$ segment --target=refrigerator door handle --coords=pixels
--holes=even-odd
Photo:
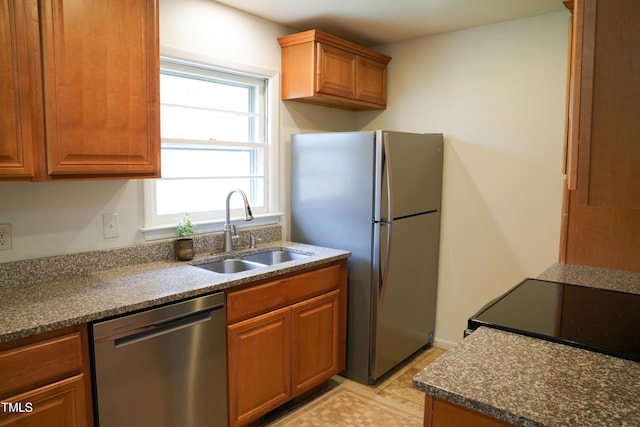
[[[382,222],[378,224],[381,228],[386,226],[386,237],[382,243],[382,236],[379,236],[380,239],[378,245],[379,245],[378,256],[379,260],[378,262],[379,268],[377,269],[378,273],[378,282],[377,297],[378,301],[383,301],[385,292],[387,285],[390,258],[391,254],[391,246],[392,224]]]
[[[392,213],[392,205],[393,207],[392,199],[393,197],[391,189],[392,189],[392,179],[389,142],[387,133],[383,131],[383,153],[382,164],[383,176],[386,175],[386,179],[383,185],[386,185],[386,196],[387,212],[386,221],[392,221],[393,218]]]

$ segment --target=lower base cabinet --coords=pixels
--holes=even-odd
[[[292,341],[291,348],[292,396],[296,397],[308,391],[343,369],[344,362],[340,358],[341,353],[340,330],[340,292],[336,290],[326,294],[292,306]]]
[[[85,427],[93,424],[91,408],[90,381],[86,324],[27,338],[0,344],[0,420],[0,427]]]
[[[231,425],[241,425],[290,400],[290,326],[291,322],[290,309],[285,308],[229,326],[227,330],[228,350],[228,365],[230,417]]]
[[[447,427],[451,426],[462,427],[504,427],[513,425],[488,416],[428,395],[426,394],[424,412],[424,427]]]
[[[227,336],[229,396],[229,425],[234,426],[248,425],[258,420],[263,415],[292,399],[314,389],[345,368],[346,336],[346,261],[328,266],[245,288],[237,291],[229,291],[227,298]]]
[[[84,413],[85,401],[85,391],[83,375],[78,375],[73,377],[42,387],[21,395],[9,397],[5,404],[7,410],[3,410],[0,416],[0,426],[5,427],[52,427],[83,426],[87,425]]]

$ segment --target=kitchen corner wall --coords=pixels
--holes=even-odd
[[[0,224],[12,223],[12,250],[0,251],[0,263],[56,255],[127,246],[145,241],[139,229],[144,223],[142,180],[124,181],[96,181],[41,183],[0,183]],[[169,48],[219,60],[221,64],[280,73],[280,50],[277,37],[295,32],[291,29],[222,5],[210,0],[160,0],[160,49]],[[280,121],[277,131],[280,147],[280,172],[281,183],[280,211],[286,212],[286,173],[287,167],[286,150],[291,133],[327,130],[353,130],[355,123],[354,113],[301,104],[276,102],[276,109],[280,110]],[[103,213],[119,213],[119,237],[110,239],[103,238]]]
[[[388,108],[384,113],[358,113],[358,127],[364,129],[384,128],[417,132],[443,133],[445,138],[441,242],[435,341],[447,346],[462,340],[467,317],[526,277],[535,277],[558,259],[563,175],[561,171],[563,151],[569,13],[560,12],[423,38],[380,47],[380,51],[393,57],[389,65]]]

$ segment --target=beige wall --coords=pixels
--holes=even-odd
[[[445,344],[460,341],[468,316],[527,276],[536,276],[557,259],[561,216],[561,170],[564,124],[568,14],[563,12],[455,32],[381,47],[381,51],[393,57],[389,70],[389,107],[384,113],[359,113],[358,127],[367,129],[384,128],[409,131],[443,133],[445,138],[442,230],[436,328],[436,339]]]

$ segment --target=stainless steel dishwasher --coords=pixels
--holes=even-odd
[[[191,427],[227,425],[225,336],[224,331],[224,298],[222,292],[92,324],[93,354],[97,414],[97,424],[102,427],[118,426]]]

